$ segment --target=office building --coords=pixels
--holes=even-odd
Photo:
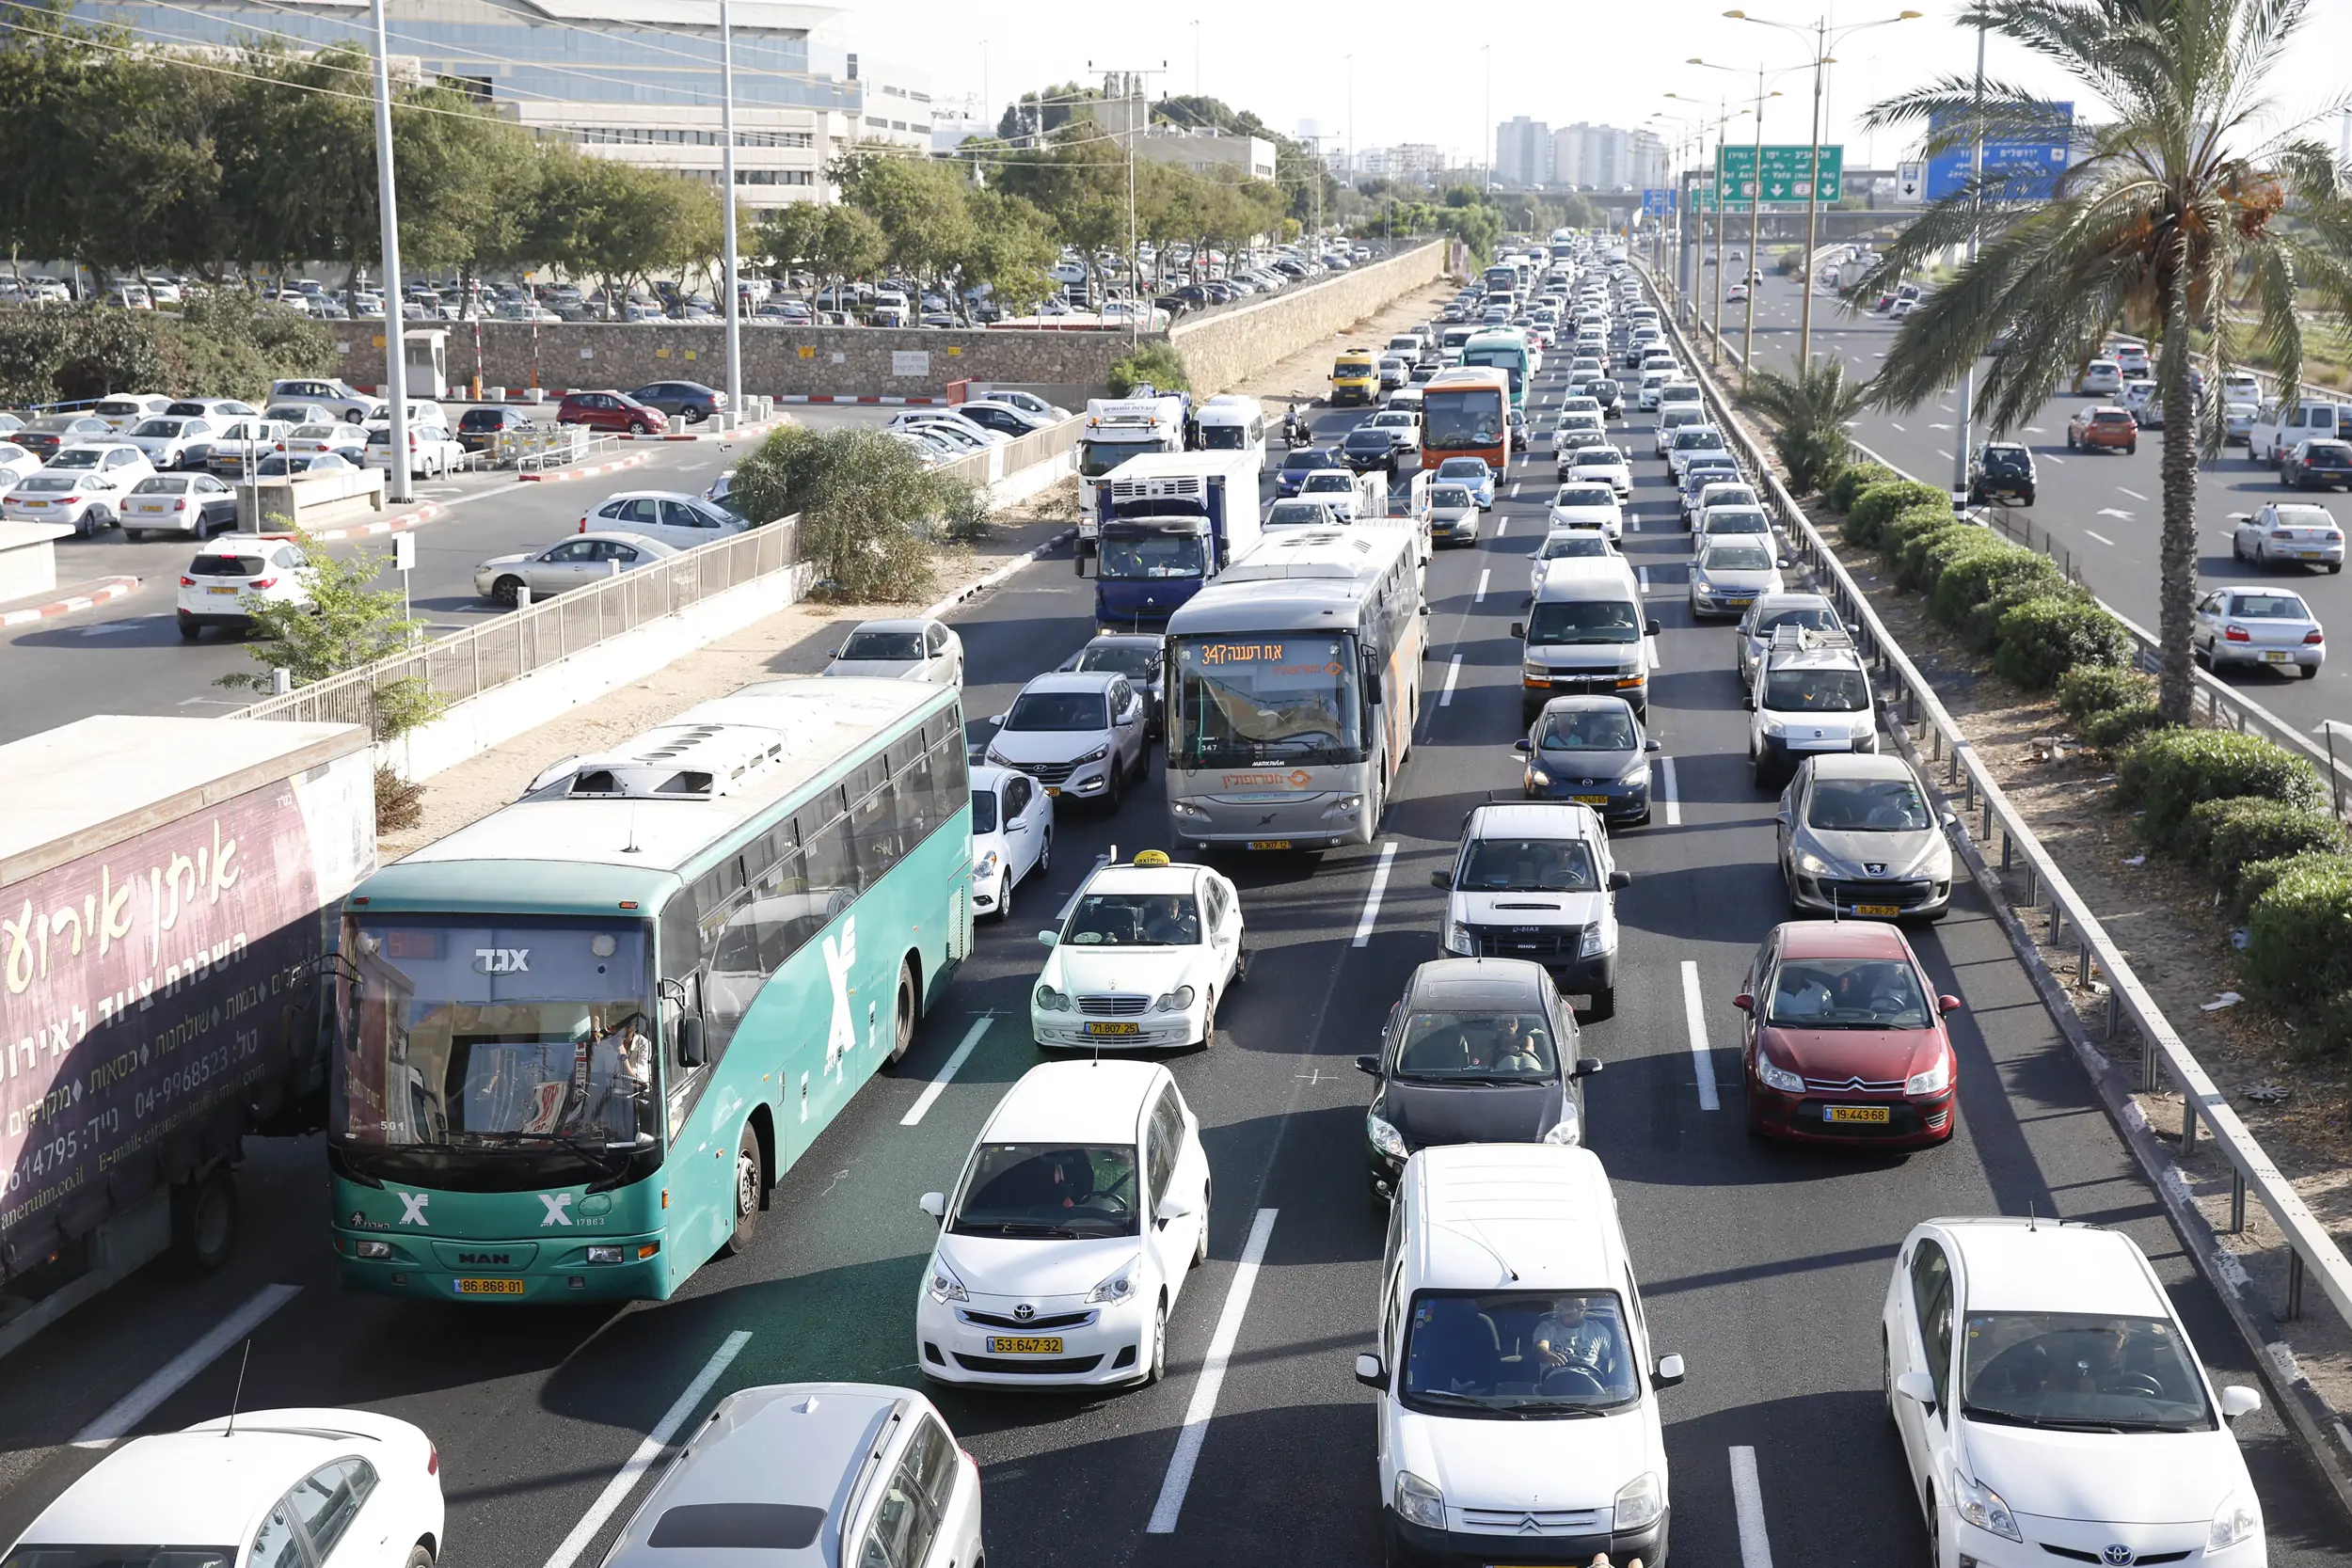
[[[1496,126],[1493,182],[1503,186],[1522,188],[1545,184],[1552,179],[1551,139],[1549,125],[1521,115]]]
[[[1104,97],[1078,106],[1107,135],[1124,146],[1132,141],[1136,156],[1179,166],[1204,175],[1232,175],[1270,182],[1277,178],[1275,144],[1265,138],[1220,132],[1209,127],[1192,128],[1152,122],[1140,75],[1113,73],[1105,77]]]

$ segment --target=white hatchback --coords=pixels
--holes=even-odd
[[[724,506],[697,496],[672,492],[630,492],[611,496],[580,518],[579,531],[625,531],[654,538],[677,549],[687,549],[744,531],[751,526],[748,520]]]
[[[1042,1064],[1022,1077],[988,1117],[952,1192],[926,1192],[919,1205],[942,1225],[915,1304],[915,1358],[922,1373],[938,1382],[1030,1387],[1156,1383],[1165,1373],[1168,1323],[1190,1271],[1206,1258],[1212,1179],[1197,1119],[1165,1067],[1132,1060]]]
[[[1612,542],[1621,539],[1624,530],[1623,507],[1613,485],[1605,481],[1581,477],[1559,486],[1549,508],[1548,526],[1550,531],[1570,530],[1597,531]]]
[[[1049,870],[1054,823],[1053,800],[1035,780],[1015,770],[978,765],[970,770],[972,906],[976,915],[1005,919],[1011,911],[1016,888],[1030,873]]]

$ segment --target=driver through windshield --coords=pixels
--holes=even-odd
[[[1549,1026],[1540,1013],[1462,1012],[1432,1010],[1413,1012],[1404,1022],[1391,1077],[1410,1082],[1536,1082],[1556,1076],[1557,1059]]]
[[[1482,893],[1515,892],[1590,892],[1599,886],[1590,846],[1579,839],[1482,839],[1473,844],[1456,885],[1457,891]]]
[[[1849,668],[1774,670],[1767,673],[1765,708],[1772,711],[1859,712],[1867,706],[1867,682],[1861,671]]]
[[[986,1237],[1063,1239],[1138,1235],[1135,1149],[1132,1146],[1070,1146],[1009,1143],[983,1145],[977,1150],[947,1227],[951,1234]]]
[[[1403,1353],[1399,1396],[1407,1408],[1450,1415],[1486,1414],[1502,1419],[1530,1416],[1594,1414],[1629,1403],[1638,1397],[1635,1358],[1619,1300],[1613,1291],[1422,1292],[1415,1297]]]
[[[1529,646],[1599,644],[1629,644],[1639,641],[1643,628],[1634,605],[1629,600],[1539,601],[1529,614],[1526,641]]]
[[[1921,1030],[1930,1027],[1933,1015],[1917,975],[1908,963],[1896,959],[1812,958],[1785,960],[1776,976],[1767,1021],[1772,1024],[1804,1029],[1858,1029]]]
[[[2209,1431],[2215,1425],[2201,1379],[2179,1333],[2163,1319],[2057,1312],[1971,1313],[1966,1320],[1962,1414],[1976,1419],[2020,1425],[2140,1431]]]
[[[1817,781],[1805,818],[1809,827],[1840,832],[1918,832],[1930,827],[1929,810],[1916,785],[1909,779],[1832,779]]]

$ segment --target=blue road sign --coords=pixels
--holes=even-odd
[[[1998,198],[2005,201],[2042,201],[2053,196],[2057,178],[2066,169],[2071,159],[2072,103],[2053,103],[2048,105],[2053,121],[2047,135],[2026,139],[1987,140],[1983,149],[1983,169],[1988,185],[1999,180]],[[1964,145],[1937,155],[1928,161],[1925,197],[1928,201],[1943,200],[1964,188],[1972,171],[1972,150]]]
[[[1644,188],[1642,211],[1646,215],[1664,215],[1672,214],[1676,209],[1676,192],[1672,187],[1659,188]]]

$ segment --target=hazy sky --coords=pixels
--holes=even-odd
[[[1152,4],[993,6],[941,0],[847,0],[850,47],[927,68],[943,101],[987,91],[992,118],[1017,91],[1108,69],[1152,70],[1155,90],[1203,91],[1255,112],[1285,134],[1312,119],[1338,147],[1349,138],[1351,67],[1354,143],[1360,147],[1426,141],[1479,158],[1492,123],[1521,113],[1558,126],[1581,120],[1635,127],[1655,112],[1692,114],[1664,95],[1704,99],[1710,126],[1723,93],[1755,95],[1755,68],[1810,61],[1810,40],[1721,17],[1727,0],[1499,0],[1440,8],[1421,0],[1293,0],[1283,5],[1165,0]],[[1954,24],[1961,8],[1947,0],[1847,1],[1827,10],[1835,28],[1919,8],[1924,17],[1858,33],[1832,50],[1824,140],[1850,142],[1849,164],[1884,167],[1902,154],[1893,136],[1863,137],[1851,119],[1870,102],[1948,71],[1973,69],[1975,34]],[[2344,89],[2352,51],[2352,0],[2312,0],[2312,20],[2275,81],[2289,119],[2312,113]],[[1803,143],[1811,115],[1811,72],[1801,69],[1772,83],[1785,96],[1766,103],[1765,140]],[[2063,78],[1995,39],[1988,54],[1988,72],[2072,98]],[[1820,0],[1750,0],[1752,14],[1808,24],[1823,14]],[[1693,56],[1740,69],[1738,75],[1683,64]],[[2341,129],[2332,119],[2315,130],[2333,145]],[[1748,140],[1747,119],[1734,119],[1733,139]]]

